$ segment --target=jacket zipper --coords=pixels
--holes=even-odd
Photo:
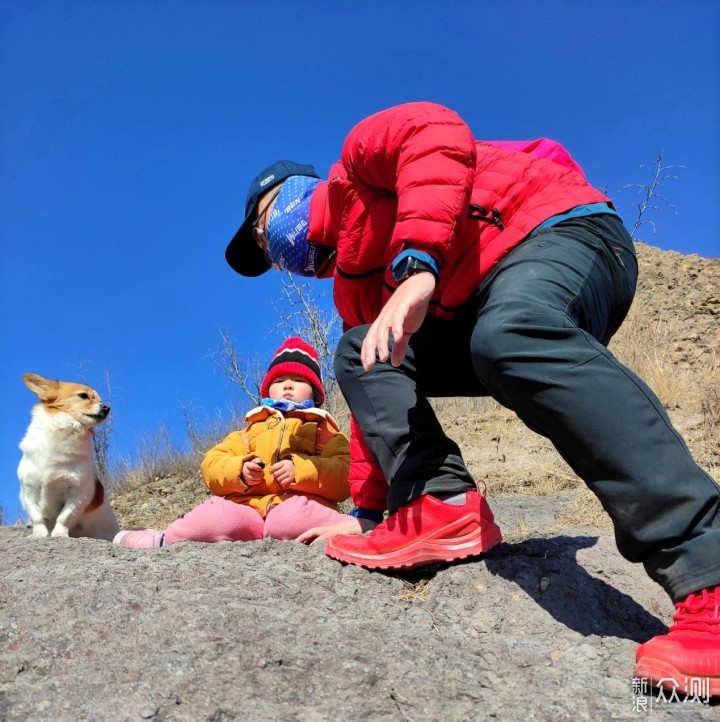
[[[273,409],[274,415],[267,419],[266,424],[269,429],[274,429],[279,423],[280,427],[280,432],[277,446],[272,456],[272,464],[278,463],[283,441],[285,429],[285,419],[283,414],[277,410]],[[269,423],[271,419],[276,423],[271,424]]]
[[[490,211],[479,205],[470,203],[469,206],[468,218],[477,220],[495,225],[501,230],[505,229],[499,210],[495,207]]]

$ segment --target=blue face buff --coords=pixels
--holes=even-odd
[[[265,397],[267,398],[262,398],[261,405],[278,410],[285,413],[313,408],[315,405],[314,401],[310,399],[300,402],[296,402],[286,399],[274,399]]]
[[[267,223],[267,237],[268,253],[274,268],[305,276],[314,276],[332,252],[331,248],[308,242],[309,218],[311,197],[320,180],[314,177],[298,175],[289,177],[283,184]]]

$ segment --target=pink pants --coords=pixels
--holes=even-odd
[[[294,540],[302,533],[316,526],[330,525],[351,518],[303,496],[294,496],[273,507],[265,519],[252,507],[230,501],[222,497],[213,496],[168,526],[165,532],[164,545],[182,541],[193,541],[209,543],[223,541],[248,541],[270,538],[285,540]]]

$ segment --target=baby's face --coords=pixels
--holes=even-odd
[[[313,388],[308,382],[301,378],[290,375],[278,377],[269,387],[269,397],[275,400],[284,399],[299,403],[303,401],[313,399]]]

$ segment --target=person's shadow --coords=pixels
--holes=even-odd
[[[501,543],[479,559],[470,559],[456,564],[471,564],[484,563],[490,573],[517,584],[539,605],[561,623],[585,636],[593,635],[610,636],[627,639],[640,643],[656,635],[668,632],[666,625],[629,596],[602,580],[589,574],[577,561],[577,551],[595,546],[599,537],[585,536],[559,536],[551,538],[532,538],[516,543]],[[413,571],[388,573],[408,580],[432,579],[447,564],[430,566]],[[658,595],[664,595],[663,591],[658,586]]]
[[[484,557],[486,567],[494,575],[500,576],[517,584],[536,602],[559,622],[584,635],[607,635],[642,642],[653,636],[667,632],[666,625],[629,596],[602,580],[589,574],[577,561],[577,552],[595,545],[599,537],[583,536],[560,536],[551,538],[531,538],[518,543],[504,543],[497,546]],[[658,586],[658,595],[664,595],[663,591]]]

